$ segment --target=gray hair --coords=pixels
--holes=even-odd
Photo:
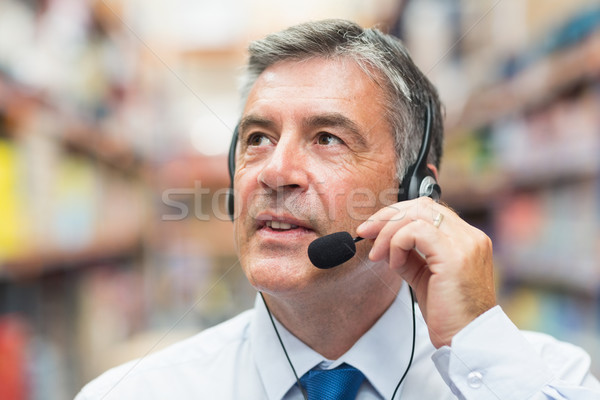
[[[250,90],[262,72],[275,63],[286,60],[302,60],[318,57],[352,59],[372,79],[385,91],[385,115],[394,132],[397,159],[396,166],[397,175],[400,180],[408,168],[416,161],[421,144],[424,130],[425,112],[428,103],[432,105],[431,110],[432,122],[431,129],[432,143],[427,161],[439,168],[442,152],[443,131],[441,106],[436,89],[414,63],[403,44],[399,40],[376,29],[364,29],[352,22],[343,20],[325,20],[297,25],[280,32],[269,35],[262,39],[251,43],[249,47],[249,58],[242,82],[241,94],[243,103],[247,100]]]

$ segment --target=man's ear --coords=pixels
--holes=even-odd
[[[433,173],[436,180],[437,181],[439,180],[438,171],[435,165],[429,163],[427,166]]]

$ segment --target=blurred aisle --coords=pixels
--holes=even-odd
[[[416,61],[438,87],[446,108],[447,137],[441,178],[445,201],[494,239],[501,303],[520,328],[544,331],[582,346],[593,355],[593,371],[600,376],[600,174],[600,5],[597,0],[404,0],[342,0],[293,2],[269,0],[212,2],[193,0],[0,0],[0,355],[0,399],[71,399],[83,384],[111,366],[156,350],[251,307],[255,295],[239,268],[233,247],[232,228],[225,211],[224,194],[229,184],[225,155],[240,108],[236,85],[249,40],[307,19],[346,18],[395,33],[405,41]]]

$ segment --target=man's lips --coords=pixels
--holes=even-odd
[[[285,222],[270,220],[272,221],[266,221],[265,224],[266,227],[276,230],[285,230],[296,229],[300,227],[297,225]]]
[[[257,230],[268,230],[276,232],[297,231],[313,231],[312,226],[307,221],[288,216],[277,215],[266,213],[257,215],[256,219],[257,225]]]

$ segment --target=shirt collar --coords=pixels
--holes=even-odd
[[[391,398],[395,388],[406,368],[410,357],[412,334],[412,306],[407,285],[404,283],[396,299],[374,325],[341,357],[328,366],[333,368],[345,362],[359,369],[378,392],[385,398]],[[257,367],[269,399],[281,399],[296,382],[295,378],[274,330],[264,303],[258,294],[255,303],[255,310],[250,335]],[[276,325],[292,363],[299,377],[315,366],[327,360],[298,339],[274,318]]]

